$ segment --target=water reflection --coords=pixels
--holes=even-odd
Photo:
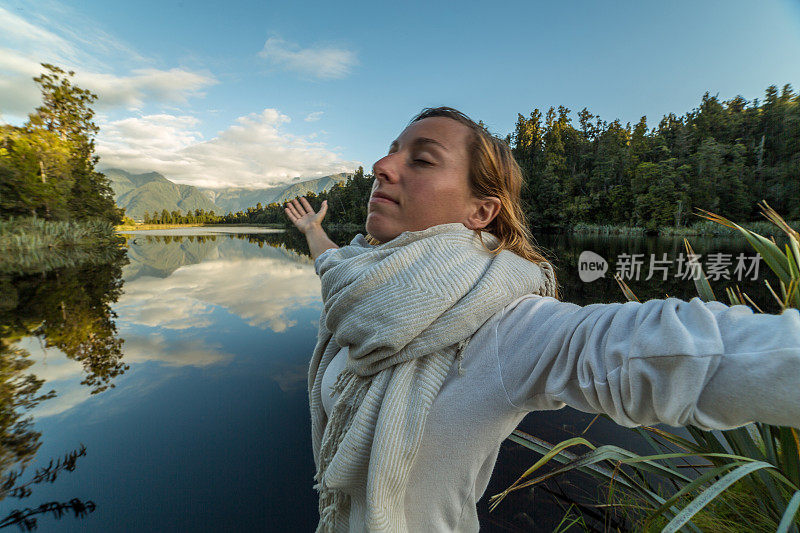
[[[222,309],[245,320],[249,325],[281,332],[297,323],[288,316],[294,310],[315,305],[319,300],[319,282],[310,259],[284,247],[264,246],[269,240],[251,235],[246,238],[214,237],[194,240],[183,236],[149,236],[137,238],[129,247],[131,260],[126,277],[125,294],[116,309],[122,322],[162,329],[206,328],[212,324],[215,310]],[[254,248],[248,241],[256,243],[260,248]]]
[[[120,297],[122,284],[122,268],[127,260],[123,249],[108,250],[107,262],[76,264],[54,268],[45,265],[11,273],[4,268],[0,281],[0,499],[22,500],[31,497],[35,486],[45,482],[53,483],[61,473],[74,471],[79,457],[86,456],[86,448],[82,445],[60,458],[55,458],[30,472],[28,468],[41,446],[42,433],[34,428],[33,414],[41,404],[50,404],[57,394],[55,390],[42,391],[43,385],[55,376],[33,371],[34,359],[26,346],[38,346],[41,351],[56,350],[79,369],[79,384],[90,396],[114,387],[114,381],[129,368],[122,360],[122,341],[118,335],[111,305]],[[37,516],[51,514],[58,518],[68,511],[80,517],[94,511],[95,503],[74,498],[67,501],[50,501],[33,508],[13,509],[0,522],[0,526],[16,525],[24,530],[37,527]]]

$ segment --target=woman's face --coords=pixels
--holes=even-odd
[[[381,242],[386,242],[406,231],[419,231],[443,223],[461,222],[469,228],[483,227],[475,219],[476,199],[472,197],[468,182],[469,168],[469,156],[467,148],[472,133],[468,127],[454,120],[444,117],[429,117],[409,125],[391,145],[388,154],[373,165],[374,178],[366,222],[366,231]]]

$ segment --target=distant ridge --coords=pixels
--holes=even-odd
[[[291,184],[259,189],[231,188],[215,189],[176,184],[157,172],[133,174],[121,169],[111,168],[101,170],[110,180],[116,203],[119,207],[125,208],[127,216],[141,221],[146,211],[151,214],[165,210],[170,211],[178,210],[183,213],[200,209],[222,215],[231,212],[243,211],[260,203],[264,206],[273,202],[279,203],[312,192],[318,194],[331,188],[337,183],[345,181],[354,175],[350,173],[340,173],[313,179],[298,181]]]

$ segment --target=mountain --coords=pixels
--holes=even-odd
[[[302,196],[311,192],[318,194],[329,189],[337,183],[345,181],[354,175],[350,173],[340,173],[319,178],[298,181],[291,184],[261,189],[228,188],[222,189],[216,189],[204,188],[200,189],[208,198],[221,208],[222,213],[234,212],[244,210],[248,207],[255,206],[260,202],[264,206],[273,202],[280,203],[298,196]]]
[[[232,188],[212,189],[176,184],[157,172],[133,174],[121,169],[103,169],[103,173],[110,179],[117,206],[125,208],[127,216],[141,221],[145,212],[149,213],[178,210],[183,213],[200,209],[221,214],[242,211],[259,203],[266,205],[272,202],[281,202],[313,192],[317,194],[329,189],[339,182],[345,181],[354,174],[341,173],[319,178],[297,181],[291,184],[259,189]]]

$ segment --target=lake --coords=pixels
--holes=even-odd
[[[319,282],[301,235],[239,226],[235,228],[188,228],[130,233],[116,261],[53,270],[0,276],[0,309],[3,361],[0,401],[4,423],[0,464],[6,484],[0,504],[0,525],[37,525],[41,531],[123,531],[314,530],[317,519],[306,383],[307,364],[315,342],[321,303]],[[553,255],[563,299],[580,304],[623,301],[622,293],[611,276],[620,264],[642,262],[639,281],[631,268],[628,283],[641,300],[668,295],[688,299],[696,295],[692,281],[679,276],[680,238],[538,235],[538,243]],[[550,531],[562,518],[561,499],[551,494],[563,491],[570,499],[595,498],[595,486],[568,477],[541,490],[515,492],[489,515],[487,498],[505,488],[539,457],[507,441],[479,510],[485,531],[518,531],[536,527]],[[762,280],[774,280],[763,263],[755,274],[753,254],[742,239],[696,238],[689,239],[705,267],[707,257],[720,280],[711,282],[723,302],[725,286],[734,286],[738,273],[753,277],[739,284],[765,310],[775,312]],[[583,433],[595,443],[617,443],[645,452],[648,448],[630,432],[601,417],[565,410],[529,414],[520,428],[552,443]],[[606,276],[591,282],[581,281],[577,264],[583,251],[590,251],[610,262]],[[650,258],[663,259],[667,257],[649,281]],[[334,242],[345,245],[354,234],[333,233]],[[28,459],[26,470],[14,478],[15,462]]]

